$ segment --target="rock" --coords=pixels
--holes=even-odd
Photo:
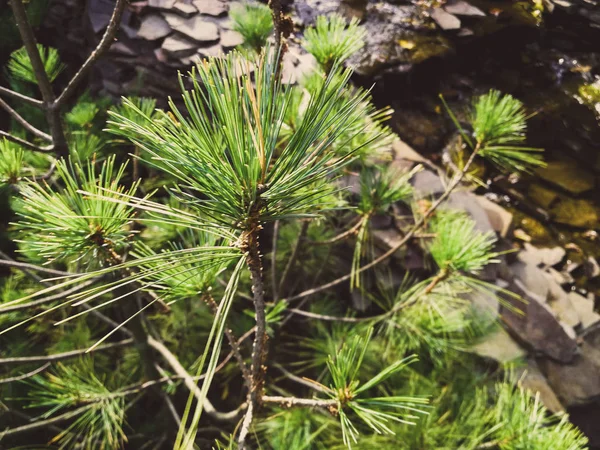
[[[287,84],[296,84],[297,80],[295,69],[299,61],[297,57],[289,52],[286,52],[283,58],[282,65],[282,70],[281,79],[282,83]]]
[[[225,50],[229,50],[234,48],[239,45],[243,44],[244,40],[242,35],[236,31],[231,30],[227,30],[221,33],[221,38],[220,43],[224,48]]]
[[[189,19],[184,19],[178,16],[171,14],[164,14],[165,18],[173,30],[193,40],[198,43],[205,44],[215,42],[219,40],[219,30],[217,25],[198,16],[193,17]]]
[[[148,3],[148,7],[163,10],[170,10],[174,7],[175,3],[178,0],[149,0]]]
[[[575,292],[569,292],[567,295],[570,302],[573,308],[580,320],[582,328],[585,330],[600,321],[600,315],[594,311],[594,300],[586,298]]]
[[[458,31],[457,36],[462,37],[474,36],[474,31],[468,28],[462,28]]]
[[[543,271],[535,265],[519,261],[509,266],[516,278],[516,281],[520,288],[524,290],[530,297],[542,304],[546,303],[550,291],[549,282]]]
[[[545,270],[547,274],[552,277],[552,278],[557,284],[561,285],[565,285],[573,283],[574,281],[573,277],[567,272],[560,272],[552,268],[549,268]]]
[[[412,183],[415,190],[415,198],[427,198],[435,196],[437,194],[441,194],[446,190],[439,176],[428,170],[417,172],[413,178]]]
[[[489,358],[503,364],[520,359],[526,356],[526,352],[503,328],[499,327],[494,331],[486,335],[481,341],[471,347],[472,352],[480,356]]]
[[[524,248],[517,256],[520,261],[538,266],[543,266],[550,267],[556,265],[562,261],[566,254],[566,250],[562,247],[546,248],[538,248],[528,243],[524,243]]]
[[[546,209],[550,207],[553,202],[558,198],[558,193],[552,190],[538,184],[532,183],[528,189],[528,196],[533,202],[542,207]]]
[[[427,160],[406,143],[399,139],[397,139],[392,143],[392,147],[394,154],[394,159],[406,160],[419,163],[423,163],[427,162]]]
[[[465,295],[465,298],[472,303],[475,312],[481,320],[486,321],[490,320],[495,321],[497,320],[499,313],[499,299],[493,292],[485,290],[474,290]]]
[[[568,159],[548,162],[546,167],[536,169],[535,173],[549,183],[559,187],[574,195],[578,195],[593,189],[595,184],[593,174],[582,169],[575,160]]]
[[[566,325],[572,328],[577,327],[580,323],[580,317],[566,293],[562,293],[564,294],[557,297],[554,297],[549,300],[548,304],[559,320]],[[571,333],[567,330],[564,330],[569,334]]]
[[[161,47],[162,50],[169,56],[175,58],[179,58],[193,55],[196,51],[197,46],[186,39],[178,36],[171,36],[166,38]]]
[[[508,235],[512,226],[513,218],[513,214],[506,210],[506,209],[483,196],[476,196],[477,201],[484,210],[492,227],[500,236],[505,237]]]
[[[198,48],[198,53],[197,53],[201,58],[216,57],[222,54],[223,50],[220,44],[210,46],[206,47]]]
[[[577,350],[577,342],[568,335],[552,313],[548,310],[547,306],[529,297],[517,284],[513,283],[510,290],[521,296],[526,302],[521,301],[511,296],[499,294],[505,300],[501,304],[501,314],[503,321],[508,327],[511,333],[515,335],[523,344],[529,347],[534,351],[545,355],[561,363],[568,363],[574,360]]]
[[[228,6],[225,2],[218,0],[196,0],[192,2],[198,9],[201,14],[209,15],[216,17],[220,16],[224,14],[228,11]]]
[[[453,30],[460,29],[461,22],[457,17],[447,12],[441,8],[435,8],[431,13],[431,17],[437,24],[441,29],[446,30]]]
[[[160,14],[151,14],[141,19],[141,25],[137,33],[138,37],[151,41],[160,39],[165,37],[171,33],[171,29],[166,20]]]
[[[566,411],[564,407],[551,387],[537,364],[534,359],[528,359],[526,366],[518,366],[514,368],[515,379],[519,380],[519,385],[535,394],[539,394],[540,399],[546,408],[553,413],[556,414]]]
[[[600,212],[594,203],[589,200],[583,199],[576,199],[564,198],[555,206],[550,210],[553,220],[557,222],[579,228],[588,228],[597,227],[600,220]]]
[[[457,209],[467,212],[475,222],[475,229],[481,232],[493,232],[494,230],[489,220],[486,212],[480,205],[475,195],[469,192],[463,192],[455,191],[450,194],[447,201],[443,205],[444,208]]]
[[[594,278],[599,276],[600,274],[600,266],[594,257],[590,256],[584,264],[586,269],[586,276],[589,278]]]
[[[444,8],[445,11],[451,14],[462,16],[487,16],[484,12],[477,8],[462,0],[457,0],[459,1],[450,2],[445,5]]]
[[[183,3],[179,1],[175,3],[175,5],[170,10],[186,18],[192,17],[194,15],[198,12],[198,10],[195,5]]]
[[[585,404],[596,399],[600,396],[600,377],[597,375],[600,370],[600,362],[598,359],[598,350],[594,349],[590,344],[583,342],[580,349],[580,353],[574,357],[574,361],[570,364],[560,364],[550,359],[545,359],[538,361],[540,368],[545,374],[550,385],[562,402],[567,408],[572,406]]]

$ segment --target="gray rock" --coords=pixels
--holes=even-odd
[[[147,5],[151,8],[159,9],[164,10],[168,10],[172,9],[175,4],[176,0],[149,0]]]
[[[524,263],[519,261],[509,266],[516,278],[516,283],[532,298],[542,304],[546,303],[550,289],[548,280],[543,271],[534,265]]]
[[[600,370],[600,352],[588,343],[584,341],[580,348],[580,353],[576,356],[571,364],[561,364],[549,359],[539,361],[540,368],[545,374],[550,385],[562,402],[567,408],[588,403],[596,399],[600,396],[600,378],[598,374]]]
[[[582,169],[576,161],[566,158],[561,160],[548,162],[546,167],[536,169],[536,174],[549,183],[559,187],[567,191],[572,194],[578,195],[588,191],[594,188],[595,182],[593,174]]]
[[[538,248],[528,243],[524,243],[524,248],[517,256],[520,261],[533,265],[550,267],[556,265],[561,262],[566,254],[566,250],[562,247],[546,248]]]
[[[180,58],[193,55],[195,52],[196,54],[197,45],[184,38],[177,36],[171,36],[166,38],[161,47],[161,48],[165,53],[167,55],[174,58]]]
[[[519,385],[535,394],[539,394],[541,401],[548,410],[555,414],[561,413],[566,410],[551,387],[537,364],[534,359],[528,359],[526,366],[517,366],[514,370],[515,379],[519,380]]]
[[[459,29],[461,24],[460,19],[453,15],[447,12],[441,8],[436,8],[431,12],[431,17],[437,24],[441,29],[446,30],[454,30]]]
[[[439,176],[428,170],[425,170],[418,173],[413,177],[413,181],[412,183],[415,190],[415,196],[418,198],[428,198],[444,192],[445,188]]]
[[[188,4],[180,2],[176,2],[174,6],[172,7],[171,11],[172,11],[186,18],[192,17],[194,15],[198,12],[198,9],[192,4]]]
[[[503,328],[499,327],[494,331],[486,335],[483,339],[471,347],[472,352],[480,356],[489,358],[502,363],[506,363],[520,359],[526,356],[526,352]]]
[[[199,48],[198,51],[198,55],[202,57],[203,58],[212,57],[216,57],[222,54],[223,53],[223,49],[220,44],[216,44],[211,46]]]
[[[569,336],[563,327],[554,316],[547,305],[541,303],[532,298],[522,289],[521,290],[516,282],[510,286],[510,290],[521,296],[526,301],[524,302],[511,296],[501,295],[505,301],[501,305],[501,313],[503,321],[513,335],[517,337],[522,343],[534,351],[545,355],[561,363],[570,363],[577,353],[577,342]]]
[[[461,210],[467,212],[475,222],[475,229],[482,232],[487,232],[494,231],[486,212],[480,205],[475,195],[469,192],[458,192],[456,191],[451,193],[447,201],[443,204],[443,208],[447,208]]]
[[[581,325],[584,330],[599,322],[600,320],[600,315],[594,311],[594,302],[593,298],[586,298],[575,292],[569,292],[567,295],[570,302],[574,310],[580,319]]]
[[[547,268],[546,273],[550,275],[553,279],[554,281],[560,285],[564,285],[573,283],[574,281],[573,277],[567,272],[560,272],[553,268]]]
[[[231,30],[227,30],[221,33],[221,37],[220,44],[227,50],[232,49],[237,46],[243,44],[244,40],[242,35],[235,31]]]
[[[449,13],[460,16],[485,16],[485,13],[479,9],[462,0],[450,2],[444,6],[444,10]]]
[[[197,7],[201,14],[209,15],[216,17],[220,16],[224,14],[228,11],[228,6],[225,2],[218,0],[196,0],[192,3]]]
[[[394,159],[406,160],[419,163],[423,163],[427,161],[426,159],[417,152],[410,146],[400,139],[396,139],[392,144],[392,148],[394,153]]]
[[[198,16],[193,17],[188,20],[173,14],[163,14],[166,20],[173,30],[201,44],[213,43],[219,41],[219,30],[217,25]]]
[[[141,19],[141,25],[137,33],[138,37],[151,41],[160,39],[165,37],[171,33],[171,29],[166,20],[160,14],[151,14]]]
[[[508,235],[512,227],[513,219],[513,214],[506,210],[506,209],[483,196],[476,196],[477,201],[484,210],[492,227],[500,236],[505,237]]]
[[[577,327],[580,323],[580,316],[566,293],[555,298],[551,298],[548,303],[553,312],[560,322],[572,328]],[[568,330],[564,330],[569,334],[570,334]]]

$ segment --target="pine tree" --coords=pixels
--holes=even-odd
[[[0,178],[15,215],[10,232],[23,262],[2,253],[2,264],[14,269],[3,281],[0,299],[0,335],[3,351],[0,391],[9,411],[34,408],[24,425],[3,426],[0,443],[10,445],[49,443],[64,448],[107,449],[156,447],[249,449],[414,448],[584,449],[587,441],[566,417],[551,418],[536,396],[521,389],[509,375],[487,375],[476,367],[482,362],[464,352],[474,339],[496,325],[475,311],[465,295],[477,290],[495,291],[476,276],[495,259],[495,235],[479,232],[467,214],[446,209],[444,202],[461,183],[475,158],[486,158],[504,170],[524,170],[542,161],[525,146],[526,115],[519,100],[493,91],[478,98],[469,119],[470,132],[452,116],[470,151],[468,161],[449,179],[444,193],[424,210],[417,204],[409,181],[421,167],[406,172],[390,169],[382,159],[395,136],[385,124],[391,110],[376,110],[367,91],[352,87],[344,61],[361,47],[364,33],[354,20],[348,24],[340,17],[322,18],[305,35],[305,48],[314,54],[322,68],[295,86],[284,85],[279,77],[285,42],[264,45],[272,28],[284,40],[281,23],[272,24],[264,6],[246,5],[254,14],[233,16],[252,50],[203,61],[188,75],[194,85],[187,91],[181,78],[183,110],[171,100],[168,111],[157,109],[154,99],[129,98],[110,108],[103,133],[105,104],[86,95],[74,102],[57,125],[55,109],[48,110],[43,132],[11,108],[15,124],[0,145]],[[16,52],[9,67],[14,80],[52,84],[62,66],[55,51],[37,46],[25,29],[26,48]],[[433,262],[429,277],[407,273],[400,286],[388,282],[381,264],[411,241],[420,245]],[[382,255],[369,245],[374,216],[392,216],[394,204],[408,210],[400,241]],[[358,172],[361,192],[354,196],[340,185],[341,176]],[[346,299],[352,290],[372,300],[370,308],[358,312]],[[110,40],[124,2],[118,2],[106,38]],[[360,276],[374,274],[381,285],[367,288]],[[10,90],[12,98],[40,106],[34,98]],[[63,95],[73,92],[70,82],[60,96],[45,98],[61,107]],[[16,17],[22,17],[23,3],[13,0]],[[345,265],[343,247],[355,256]],[[129,165],[123,149],[137,155]],[[327,36],[328,49],[318,45]]]

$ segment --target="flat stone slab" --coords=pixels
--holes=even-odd
[[[227,50],[235,48],[239,45],[243,44],[244,40],[243,36],[238,32],[231,30],[227,30],[221,33],[221,37],[220,44]]]
[[[166,38],[161,47],[165,54],[174,58],[180,58],[193,55],[196,51],[197,45],[184,38],[177,36],[171,36]]]
[[[535,173],[549,183],[559,187],[574,195],[578,195],[593,189],[595,185],[593,173],[582,170],[574,160],[564,159],[565,160],[553,161],[548,162],[546,167],[536,169]]]
[[[198,9],[201,14],[209,15],[216,17],[220,16],[224,14],[228,11],[228,6],[225,2],[218,0],[195,0],[193,3]]]
[[[486,14],[478,8],[462,0],[457,0],[459,1],[449,2],[444,6],[444,10],[449,13],[460,16],[486,16]]]
[[[431,17],[441,29],[446,30],[455,30],[460,29],[461,23],[460,19],[441,8],[436,8],[431,12]]]
[[[200,44],[204,44],[218,41],[220,35],[218,26],[212,22],[206,20],[199,16],[195,16],[189,19],[185,19],[174,14],[165,14],[165,18],[166,20],[173,30]]]
[[[160,14],[150,14],[142,19],[140,28],[137,33],[138,37],[151,41],[157,40],[165,37],[171,33],[171,28],[165,19]]]

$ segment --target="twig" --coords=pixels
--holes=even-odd
[[[183,379],[186,386],[194,395],[197,399],[201,399],[201,392],[193,378],[187,371],[179,361],[177,357],[162,343],[155,339],[149,336],[148,339],[148,345],[157,351],[169,365],[177,375],[178,375]],[[204,411],[216,420],[223,421],[225,422],[234,420],[238,417],[243,405],[239,408],[229,412],[218,412],[209,400],[205,398],[204,403]]]
[[[340,322],[353,323],[357,323],[371,320],[375,320],[376,317],[378,318],[380,316],[370,317],[364,318],[360,318],[337,316],[333,316],[314,313],[295,308],[289,308],[288,311],[295,314],[314,319],[326,321]]]
[[[277,250],[277,246],[278,242],[280,221],[276,220],[274,223],[273,232],[272,242],[271,263],[271,278],[273,301],[277,302],[279,293],[277,283],[276,264]]]
[[[9,96],[13,97],[25,103],[38,107],[42,107],[43,103],[41,100],[35,99],[17,92],[4,87],[0,86],[0,94],[5,94]]]
[[[77,274],[56,270],[28,263],[13,260],[5,259],[0,259],[0,266],[5,266],[14,267],[23,270],[29,270],[46,273],[51,275],[62,276],[72,276]],[[5,258],[6,255],[0,251],[0,257]]]
[[[42,147],[20,138],[4,131],[0,130],[0,137],[6,138],[8,140],[16,143],[30,150],[45,153],[53,152],[55,148],[54,145],[50,145]]]
[[[254,411],[258,409],[263,394],[265,369],[264,364],[266,357],[266,342],[268,337],[266,331],[266,320],[263,279],[261,257],[258,238],[260,226],[256,223],[251,229],[247,236],[247,242],[245,242],[247,251],[246,262],[251,275],[256,327],[256,331],[252,349],[251,378],[251,384],[248,397],[248,406],[240,432],[238,439],[238,446],[239,450],[245,450],[246,446],[246,440],[253,418]]]
[[[374,267],[380,263],[386,260],[409,241],[421,227],[425,224],[427,219],[449,196],[452,191],[458,186],[474,160],[480,149],[480,145],[477,145],[461,172],[455,176],[444,193],[440,196],[422,216],[417,220],[413,226],[398,243],[386,252],[370,262],[359,268],[356,273],[361,273]],[[296,295],[290,297],[286,299],[289,302],[323,291],[347,281],[351,278],[352,274],[347,274],[335,280],[317,287],[306,290]]]
[[[288,261],[281,278],[279,285],[279,293],[283,292],[287,282],[290,273],[294,266],[299,254],[300,247],[304,242],[310,223],[309,221],[303,221],[301,227],[299,234],[291,255]]]
[[[21,357],[13,357],[0,359],[0,365],[42,362],[53,362],[72,358],[83,355],[87,353],[102,351],[123,347],[133,344],[134,340],[130,338],[120,341],[106,344],[95,347],[94,349],[88,352],[88,348],[64,352],[51,355],[45,355]]]
[[[119,28],[122,14],[126,4],[126,0],[117,0],[113,12],[106,30],[98,45],[92,52],[79,70],[70,81],[54,103],[54,108],[58,110],[72,94],[75,90],[77,86],[90,70],[93,64],[112,44],[115,36]]]
[[[309,240],[308,242],[312,245],[329,245],[343,240],[353,235],[358,231],[362,224],[364,220],[368,220],[362,216],[359,221],[349,229],[329,239],[321,241],[315,241]]]
[[[42,181],[47,180],[53,175],[55,171],[57,166],[56,164],[56,160],[54,160],[49,168],[46,172],[38,177],[34,175],[34,180],[37,181]]]
[[[327,391],[321,384],[302,377],[299,377],[290,372],[281,365],[276,362],[273,366],[282,372],[285,377],[297,383],[314,390],[322,393],[326,393]]]
[[[338,405],[338,401],[333,399],[313,399],[292,397],[276,396],[263,396],[263,401],[266,403],[273,403],[285,408],[298,407],[313,407],[324,408],[329,410],[336,409]]]
[[[12,436],[35,430],[56,424],[65,421],[78,415],[88,409],[89,409],[89,405],[84,406],[55,417],[43,420],[37,420],[33,423],[10,429],[0,432],[0,440],[5,437]]]
[[[0,379],[0,384],[4,384],[9,383],[16,381],[20,381],[25,379],[30,378],[43,371],[51,365],[51,362],[46,363],[40,367],[34,370],[21,375],[12,377],[10,378]]]
[[[239,345],[231,329],[225,327],[224,331],[229,343],[233,353],[236,359],[242,373],[244,379],[249,389],[251,385],[250,378],[251,380],[251,375],[243,358],[240,351]],[[211,294],[206,292],[203,296],[204,301],[207,303],[213,312],[213,314],[217,314],[218,306]]]
[[[37,81],[42,97],[46,113],[46,117],[51,133],[54,149],[59,157],[68,155],[68,149],[60,115],[59,109],[55,107],[55,96],[49,79],[39,53],[35,37],[27,16],[23,0],[11,0],[10,3],[20,35],[32,65],[33,71]]]
[[[0,106],[6,110],[12,117],[28,131],[39,138],[52,142],[52,137],[46,133],[38,129],[32,125],[26,120],[16,111],[7,103],[0,97]]]

